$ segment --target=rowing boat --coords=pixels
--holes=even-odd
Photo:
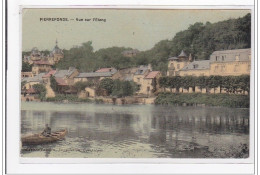
[[[35,134],[27,136],[22,137],[22,145],[37,145],[49,143],[54,142],[61,140],[63,140],[65,137],[67,133],[67,129],[65,129],[58,131],[54,132],[47,136],[45,136],[41,134]]]

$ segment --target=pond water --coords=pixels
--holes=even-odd
[[[166,106],[144,105],[128,105],[92,104],[87,103],[75,104],[71,104],[32,102],[22,102],[21,109],[21,136],[28,135],[41,132],[47,123],[51,127],[52,131],[67,128],[69,132],[64,140],[48,144],[33,146],[21,146],[21,157],[43,157],[66,158],[232,158],[244,158],[248,157],[249,138],[249,109],[244,109],[217,107],[186,107]]]

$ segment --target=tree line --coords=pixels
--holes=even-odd
[[[71,66],[75,67],[82,72],[91,72],[103,67],[114,67],[118,69],[126,68],[141,65],[146,65],[150,63],[152,66],[153,70],[161,71],[165,75],[167,71],[168,58],[174,56],[178,56],[183,49],[187,54],[191,54],[197,60],[204,60],[209,58],[210,54],[217,50],[237,49],[250,48],[251,46],[251,14],[249,13],[241,18],[227,20],[214,23],[207,22],[204,24],[200,22],[197,22],[189,26],[188,29],[179,32],[169,40],[162,40],[154,45],[154,47],[148,50],[140,52],[135,56],[131,58],[123,56],[122,52],[126,50],[130,50],[133,48],[119,47],[113,47],[101,49],[94,51],[91,41],[87,41],[80,46],[72,48],[68,50],[63,49],[64,57],[59,63],[54,65],[54,68],[67,69]],[[23,71],[30,71],[31,67],[28,65],[23,63]],[[30,53],[28,52],[23,52],[22,56]],[[47,54],[48,54],[48,51],[42,51]]]
[[[206,89],[206,92],[209,92],[210,89],[213,89],[215,94],[216,89],[220,87],[220,94],[224,90],[228,93],[241,93],[245,94],[246,91],[249,95],[250,87],[250,76],[248,75],[242,75],[240,76],[197,76],[199,77],[191,76],[183,76],[185,77],[177,76],[169,77],[163,76],[165,77],[160,77],[159,82],[160,87],[164,89],[169,88],[172,92],[172,89],[176,88],[176,92],[180,92],[180,89],[185,89],[189,91],[190,88],[192,88],[192,92],[195,92],[195,87],[199,87],[202,92],[202,89]]]
[[[94,51],[91,40],[81,45],[81,46],[72,48],[68,50],[64,50],[64,58],[54,66],[61,69],[68,69],[71,65],[83,72],[90,71],[94,71],[102,67],[114,67],[119,69],[141,65],[151,64],[153,69],[160,71],[165,75],[167,71],[168,58],[172,56],[178,56],[183,49],[187,54],[191,53],[197,60],[204,60],[209,58],[210,54],[217,50],[251,48],[251,15],[250,13],[241,18],[227,20],[215,23],[206,22],[205,24],[198,22],[190,25],[188,29],[178,32],[171,40],[163,40],[155,44],[153,48],[139,53],[135,56],[131,58],[123,56],[122,51],[133,49],[132,48],[118,47],[113,47],[101,49]]]
[[[100,81],[96,82],[91,81],[83,82],[77,82],[73,85],[77,90],[77,92],[79,92],[83,90],[85,90],[86,87],[90,87],[95,88],[97,96],[106,96],[123,97],[130,96],[134,94],[135,92],[139,90],[139,88],[137,84],[135,82],[131,81],[127,81],[117,80],[119,79],[114,80],[110,78],[105,78]]]

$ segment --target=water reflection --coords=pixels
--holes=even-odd
[[[25,103],[21,112],[21,131],[22,135],[41,132],[47,122],[51,126],[52,130],[57,130],[63,128],[67,128],[69,132],[65,140],[50,144],[27,147],[22,147],[21,154],[24,157],[116,157],[120,158],[129,157],[171,157],[179,158],[188,157],[192,158],[215,157],[240,157],[241,145],[249,143],[249,109],[197,107],[173,107],[145,105],[121,106],[81,104],[70,104],[76,109],[71,111],[57,110],[46,111],[47,103],[43,109],[40,103],[36,104]],[[34,105],[34,110],[27,109],[27,105]],[[90,107],[94,110],[82,109]],[[55,109],[62,109],[60,106]]]

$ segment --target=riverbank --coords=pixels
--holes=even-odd
[[[112,104],[122,105],[127,104],[154,104],[155,97],[144,97],[132,96],[119,98],[111,97],[101,97],[103,96],[98,97],[90,98],[92,97],[86,98],[78,98],[78,96],[74,95],[56,95],[56,97],[48,98],[44,101],[49,102],[61,102],[66,103],[73,102],[81,102],[92,103],[101,104],[99,103]]]
[[[249,96],[247,95],[224,94],[210,94],[194,93],[186,94],[178,93],[162,92],[164,93],[159,93],[156,99],[155,100],[155,104],[166,105],[174,105],[191,106],[196,105],[217,106],[232,107],[245,108],[249,108],[249,102],[250,104]]]
[[[56,97],[48,98],[44,99],[43,102],[50,102],[73,103],[91,103],[102,104],[100,103],[121,105],[128,104],[148,104],[167,105],[190,106],[222,106],[226,107],[245,108],[249,108],[249,95],[221,94],[210,94],[194,93],[186,94],[182,93],[178,93],[162,92],[164,93],[159,93],[157,97],[144,97],[132,96],[120,98],[108,97],[104,97],[84,98],[80,98],[76,95],[56,95]],[[25,100],[29,97],[22,97],[22,101],[41,101],[37,98],[32,98],[29,100]]]

